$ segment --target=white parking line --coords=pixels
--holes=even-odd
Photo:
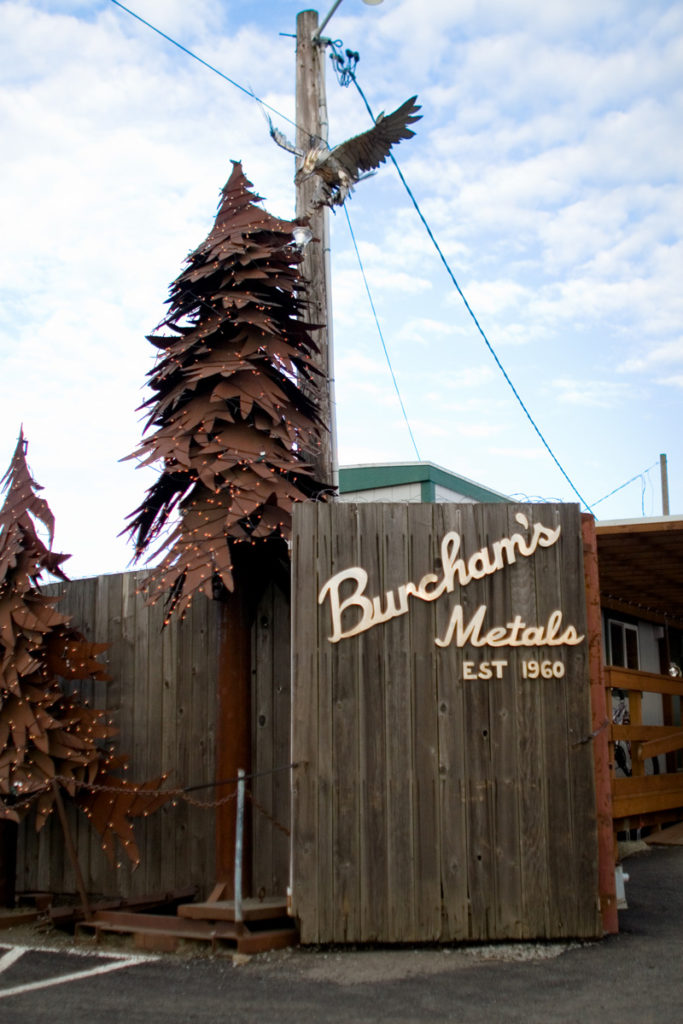
[[[25,984],[6,989],[0,991],[0,999],[53,986],[80,980],[132,966],[143,962],[138,958],[129,958],[131,959],[111,962],[86,971],[69,974]]]
[[[23,952],[51,953],[74,957],[133,961],[137,962],[154,961],[160,959],[159,955],[151,953],[144,954],[140,953],[135,954],[118,952],[97,948],[82,948],[35,943],[31,944],[21,944],[0,940],[0,948],[16,950]]]
[[[4,955],[0,957],[0,974],[7,969],[21,957],[25,951],[22,947],[16,947],[8,950]]]
[[[80,971],[15,986],[10,988],[0,989],[0,999],[7,997],[84,979],[159,959],[152,955],[131,955],[112,953],[97,953],[74,950],[59,950],[52,948],[36,946],[16,946],[9,949],[4,955],[0,956],[0,973],[8,968],[27,952],[50,952],[60,954],[106,958],[108,962],[88,970]]]

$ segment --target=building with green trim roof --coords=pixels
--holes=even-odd
[[[339,467],[339,500],[347,502],[424,502],[428,503],[443,502],[463,503],[510,502],[510,497],[467,478],[451,472],[431,462],[409,462],[411,463],[371,464]]]

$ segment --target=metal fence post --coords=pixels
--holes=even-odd
[[[234,916],[236,924],[241,924],[243,920],[242,893],[242,872],[244,818],[245,790],[245,769],[238,769],[236,820],[235,847],[234,894]]]

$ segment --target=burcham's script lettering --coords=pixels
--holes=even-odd
[[[515,533],[475,552],[468,558],[460,557],[461,536],[452,530],[442,538],[441,549],[442,577],[432,572],[423,576],[419,583],[407,582],[381,596],[367,597],[365,591],[368,581],[368,573],[362,567],[351,567],[332,576],[321,589],[318,598],[320,605],[329,597],[332,631],[329,641],[333,643],[358,634],[408,612],[410,597],[429,602],[436,600],[444,594],[453,592],[456,582],[463,586],[493,574],[516,561],[518,555],[527,559],[540,547],[549,548],[558,542],[561,526],[553,528],[535,522],[530,538]],[[487,606],[481,605],[466,625],[461,605],[455,605],[443,639],[435,638],[435,644],[444,647],[454,642],[458,646],[525,646],[579,644],[583,639],[572,625],[562,630],[562,614],[554,610],[545,626],[527,626],[518,615],[504,627],[483,628]],[[355,584],[353,591],[342,599],[340,589],[348,580]],[[353,623],[344,628],[343,616],[350,609],[356,609]],[[526,516],[519,512],[514,519],[528,531],[529,524]]]

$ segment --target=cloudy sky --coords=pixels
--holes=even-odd
[[[402,170],[492,345],[562,466],[588,504],[637,477],[594,511],[602,519],[661,514],[658,454],[668,454],[672,512],[683,512],[682,162],[683,86],[683,3],[647,0],[388,0],[376,7],[344,0],[327,32],[361,54],[357,77],[375,111],[390,110],[416,92],[423,108],[416,137],[395,150]],[[162,317],[169,284],[211,226],[220,188],[236,158],[275,215],[293,216],[292,157],[273,146],[257,102],[162,39],[109,0],[3,0],[0,4],[0,290],[0,464],[7,465],[23,421],[31,467],[57,517],[56,546],[71,553],[72,576],[118,571],[129,563],[130,549],[117,535],[149,484],[149,475],[120,460],[136,446],[141,430],[139,407],[153,351],[145,338]],[[347,207],[420,457],[510,494],[555,500],[577,499],[528,422],[463,305],[392,166],[360,185]],[[332,219],[334,325],[340,462],[348,464],[417,459],[393,387],[342,212]],[[295,118],[293,32],[299,3],[281,0],[130,0],[130,8],[287,116]],[[330,68],[327,81],[332,143],[370,126],[356,89],[341,89]]]

